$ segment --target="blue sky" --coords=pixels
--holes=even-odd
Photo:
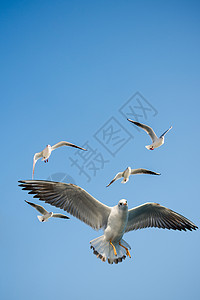
[[[1,46],[0,50],[1,112],[1,198],[0,220],[1,246],[0,297],[5,300],[46,298],[50,299],[101,299],[129,297],[137,299],[199,299],[200,240],[199,231],[189,232],[177,232],[155,229],[140,230],[126,234],[124,238],[132,246],[131,259],[127,258],[122,264],[111,266],[96,259],[89,247],[89,241],[101,234],[73,217],[69,220],[51,220],[43,224],[37,221],[37,212],[27,205],[24,200],[39,202],[18,187],[17,181],[21,179],[31,179],[33,154],[63,139],[82,146],[87,142],[95,153],[84,165],[84,171],[89,175],[79,174],[78,167],[71,162],[76,160],[83,166],[83,158],[72,148],[61,148],[52,153],[48,165],[38,160],[35,171],[35,179],[46,179],[50,177],[56,180],[69,179],[85,189],[97,199],[110,206],[116,205],[121,198],[127,199],[130,208],[146,202],[157,202],[182,214],[200,226],[199,219],[199,125],[200,97],[199,86],[200,64],[199,60],[200,40],[199,1],[53,1],[0,1]],[[151,141],[143,131],[138,132],[122,115],[121,109],[124,104],[127,113],[132,106],[139,106],[139,102],[146,108],[146,116],[140,108],[135,108],[135,112],[140,115],[139,121],[150,124],[159,135],[173,124],[173,129],[167,134],[165,145],[154,151],[147,151],[145,147]],[[124,170],[127,166],[147,168],[162,174],[161,176],[136,176],[123,186],[119,180],[108,188],[104,188],[117,172]],[[120,136],[123,141],[119,149],[108,141],[96,139],[97,133],[106,128],[106,124],[121,126]],[[47,210],[60,211],[48,205],[44,205]],[[107,162],[97,160],[103,157]],[[98,167],[95,174],[94,165]]]

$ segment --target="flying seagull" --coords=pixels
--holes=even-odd
[[[156,175],[160,175],[162,174],[158,173],[145,169],[140,168],[138,169],[132,169],[129,167],[127,167],[125,171],[117,173],[113,180],[109,183],[106,187],[110,186],[112,183],[121,178],[123,178],[122,182],[120,183],[125,183],[130,180],[129,179],[130,175],[139,174],[147,174]]]
[[[40,200],[65,210],[72,215],[97,230],[102,229],[104,230],[104,234],[90,242],[94,254],[103,261],[107,261],[111,264],[121,262],[127,256],[131,257],[129,250],[131,248],[126,241],[122,239],[124,233],[133,230],[149,227],[154,227],[171,229],[180,231],[183,230],[195,230],[199,228],[183,216],[167,208],[156,203],[147,203],[128,210],[127,200],[124,199],[120,200],[116,206],[112,207],[107,206],[97,200],[83,189],[76,185],[59,182],[36,180],[29,180],[25,181],[19,181],[23,190],[29,191],[29,194],[34,194],[34,198],[38,198]]]
[[[52,217],[57,218],[69,219],[69,217],[65,215],[57,213],[49,212],[45,210],[42,206],[35,204],[31,202],[29,202],[25,200],[25,202],[32,206],[33,207],[39,212],[43,215],[41,216],[37,216],[40,222],[45,222],[50,218]]]
[[[172,126],[167,130],[158,138],[153,129],[150,127],[144,124],[134,121],[130,119],[126,119],[129,121],[133,123],[147,132],[150,137],[151,138],[153,143],[150,145],[144,146],[149,150],[155,150],[153,149],[160,147],[163,143],[164,145],[164,137],[167,132],[172,129]]]
[[[33,165],[32,178],[33,180],[34,174],[35,165],[38,159],[42,158],[42,161],[43,159],[45,163],[48,162],[48,158],[50,157],[52,151],[62,146],[68,146],[77,148],[82,150],[87,151],[87,150],[81,147],[77,146],[76,145],[65,141],[61,141],[52,146],[48,145],[47,145],[45,149],[44,149],[40,152],[39,153],[35,153],[33,160]]]

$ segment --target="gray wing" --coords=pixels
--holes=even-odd
[[[106,187],[110,186],[112,183],[119,179],[123,177],[123,173],[125,172],[121,172],[117,173],[117,174],[114,178]]]
[[[51,217],[57,218],[70,219],[68,216],[58,213],[53,213],[53,216]]]
[[[75,217],[79,219],[95,229],[105,228],[106,227],[109,214],[110,214],[111,208],[103,204],[97,200],[84,190],[76,185],[59,182],[48,181],[38,180],[30,180],[26,181],[19,181],[22,188],[29,191],[29,194],[34,194],[34,198],[39,198],[39,200],[44,201],[56,207],[58,207],[66,211]]]
[[[156,175],[160,175],[162,174],[158,173],[145,169],[139,168],[137,169],[132,169],[131,172],[132,175],[137,174],[147,174]]]
[[[126,229],[126,232],[143,228],[152,227],[164,228],[176,230],[182,230],[186,231],[187,229],[191,231],[192,229],[196,230],[198,227],[195,225],[189,220],[183,216],[167,208],[156,203],[146,203],[142,205],[141,205],[130,210],[129,211],[128,221]]]
[[[144,124],[134,121],[130,119],[126,119],[129,121],[133,123],[144,130],[148,133],[153,142],[158,139],[157,138],[157,137],[155,133],[152,128]]]
[[[77,146],[76,145],[65,141],[62,141],[56,144],[51,147],[52,151],[56,149],[57,148],[61,147],[62,146],[68,146],[77,148],[82,150],[87,151],[87,150],[81,147]]]
[[[160,138],[164,136],[168,131],[172,129],[172,125],[170,128],[163,133],[160,137]]]
[[[48,213],[49,212],[45,210],[42,206],[35,204],[31,202],[29,202],[25,200],[25,202],[32,206],[33,207],[39,212],[44,215]]]

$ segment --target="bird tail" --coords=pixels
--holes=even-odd
[[[91,241],[90,240],[91,248],[92,250],[93,248],[93,253],[104,262],[105,262],[107,259],[109,264],[113,264],[113,262],[116,264],[118,264],[118,262],[122,262],[126,257],[127,253],[125,248],[131,249],[131,248],[122,238],[120,242],[124,247],[120,246],[119,243],[114,243],[113,241],[113,244],[116,250],[117,254],[117,255],[114,254],[114,250],[111,244],[107,241],[105,239],[104,235],[103,235],[99,237]]]
[[[146,145],[148,146],[145,146],[149,151],[152,146],[150,145]]]
[[[42,222],[44,222],[45,221],[43,217],[44,216],[37,215],[39,216],[37,216],[39,221]]]

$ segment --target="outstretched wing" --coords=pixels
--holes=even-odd
[[[54,213],[52,217],[57,218],[70,219],[68,216],[62,214],[56,213]]]
[[[162,174],[158,173],[145,169],[139,168],[137,169],[132,169],[131,172],[132,175],[137,174],[147,174],[156,175],[160,175]]]
[[[198,227],[195,225],[189,220],[183,216],[167,208],[156,203],[146,203],[142,205],[141,205],[130,210],[129,211],[128,221],[126,229],[126,232],[143,228],[152,227],[164,228],[176,230],[182,230],[186,231],[187,229],[191,231],[192,229],[196,230]]]
[[[29,191],[29,194],[34,194],[34,198],[38,198],[40,200],[62,209],[84,222],[93,228],[98,230],[98,229],[106,227],[109,214],[110,214],[111,208],[105,205],[97,200],[84,190],[78,186],[72,184],[68,184],[60,182],[47,181],[37,180],[29,180],[27,181],[19,181],[22,188]]]
[[[38,159],[44,156],[42,156],[42,151],[38,153],[35,153],[34,157],[33,158],[33,165],[32,178],[33,180],[34,175],[35,165]]]
[[[117,173],[117,174],[114,178],[106,187],[110,186],[113,182],[123,177],[123,173],[125,172],[121,172]]]
[[[170,128],[163,133],[160,137],[160,138],[164,136],[168,131],[172,129],[172,125]]]
[[[127,120],[133,123],[147,132],[147,135],[148,133],[153,142],[158,139],[157,138],[157,137],[153,129],[150,127],[144,124],[134,121],[130,119]]]
[[[31,202],[29,202],[25,200],[25,202],[32,206],[33,207],[39,212],[44,215],[48,213],[49,212],[45,210],[42,206],[35,204]]]
[[[76,145],[65,141],[62,141],[56,144],[51,147],[52,151],[56,149],[57,148],[61,147],[62,146],[68,146],[77,148],[82,150],[87,151],[87,150],[81,147],[77,146]]]

